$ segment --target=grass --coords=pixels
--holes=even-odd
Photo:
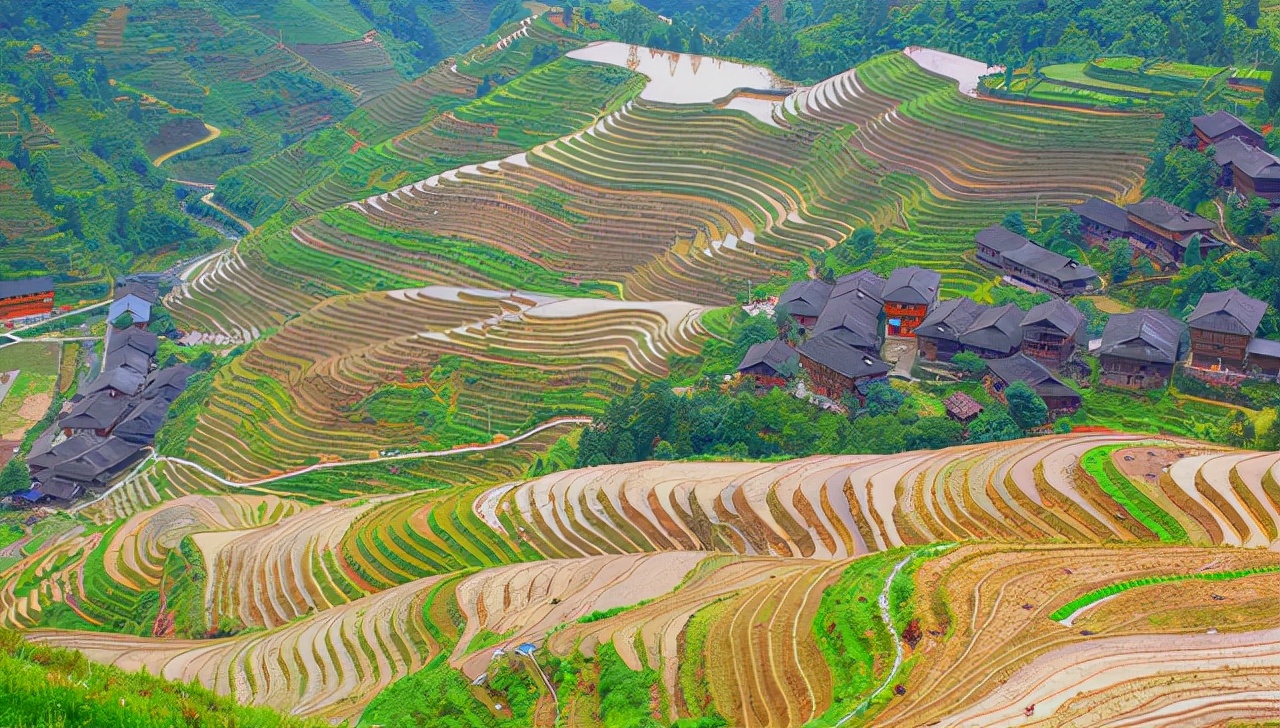
[[[1109,585],[1092,591],[1065,604],[1050,615],[1051,619],[1059,621],[1064,619],[1086,606],[1131,589],[1144,586],[1197,579],[1211,581],[1226,581],[1260,574],[1280,572],[1280,564],[1240,570],[1156,576],[1134,579]]]
[[[59,372],[60,362],[60,345],[56,343],[24,342],[0,348],[0,374],[17,370],[18,374],[7,395],[0,404],[0,436],[9,439],[21,439],[26,430],[44,415],[48,404],[36,411],[41,395],[48,395],[51,403]]]
[[[1157,505],[1130,480],[1121,473],[1111,460],[1111,453],[1123,446],[1109,446],[1090,450],[1081,459],[1081,465],[1086,472],[1097,481],[1102,490],[1119,504],[1128,513],[1152,531],[1162,543],[1182,543],[1188,541],[1188,535],[1181,524]]]

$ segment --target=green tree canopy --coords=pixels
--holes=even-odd
[[[1008,386],[1004,391],[1005,398],[1008,406],[1010,416],[1021,429],[1026,430],[1041,426],[1046,422],[1048,415],[1048,408],[1043,399],[1025,382],[1017,381]]]

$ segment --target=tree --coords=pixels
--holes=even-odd
[[[739,360],[745,355],[747,350],[753,345],[771,340],[778,336],[778,330],[776,324],[765,315],[755,315],[747,318],[746,322],[738,329],[735,339],[735,349],[736,355]]]
[[[31,487],[31,481],[25,461],[20,457],[13,457],[0,472],[0,495],[7,495],[17,492],[26,490]]]
[[[1272,74],[1264,92],[1264,100],[1273,113],[1280,109],[1280,58],[1278,58],[1272,66]]]
[[[1131,274],[1133,270],[1133,254],[1131,244],[1127,239],[1114,246],[1110,270],[1112,284],[1123,283]]]
[[[1016,439],[1022,436],[1022,431],[1017,424],[1006,412],[989,410],[978,417],[969,427],[969,438],[971,442],[978,443],[1006,441]]]
[[[1026,236],[1028,232],[1025,222],[1021,213],[1017,211],[1011,211],[1004,216],[1001,225],[1006,229],[1019,235]]]
[[[133,326],[135,322],[133,316],[129,311],[125,311],[112,322],[114,327],[121,330],[125,330]]]
[[[867,227],[860,227],[854,231],[850,237],[838,245],[833,251],[837,260],[847,267],[858,267],[870,262],[874,255],[876,246],[876,234],[873,228]]]
[[[1004,390],[1005,397],[1009,410],[1010,417],[1016,422],[1021,429],[1026,430],[1041,426],[1046,422],[1048,415],[1048,409],[1043,399],[1025,382],[1016,381]]]
[[[1199,234],[1195,234],[1190,239],[1183,258],[1182,264],[1184,268],[1196,267],[1204,262],[1201,253],[1202,236]]]
[[[1235,15],[1251,29],[1257,29],[1260,15],[1260,4],[1259,0],[1243,0],[1240,7],[1236,10]]]
[[[1270,208],[1269,204],[1264,198],[1253,197],[1242,207],[1231,207],[1228,212],[1227,226],[1232,234],[1248,237],[1253,237],[1264,234],[1269,220],[1267,214]]]
[[[978,375],[984,372],[987,368],[985,361],[976,354],[969,352],[961,352],[952,357],[951,363],[967,375]]]
[[[866,399],[865,407],[867,414],[873,417],[896,413],[906,400],[905,394],[893,388],[890,384],[883,382],[875,382],[868,387],[865,395]]]
[[[961,441],[963,434],[963,427],[957,422],[946,417],[926,417],[921,419],[908,429],[905,440],[906,447],[911,450],[938,449],[957,444]]]

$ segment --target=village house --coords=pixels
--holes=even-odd
[[[1158,198],[1152,197],[1128,206],[1129,237],[1157,263],[1166,268],[1182,262],[1187,248],[1195,241],[1199,243],[1201,257],[1206,256],[1212,249],[1222,247],[1224,243],[1212,237],[1211,232],[1216,228],[1213,222]]]
[[[1259,375],[1272,378],[1280,377],[1280,342],[1255,337],[1250,343],[1247,350],[1247,365],[1250,372]]]
[[[944,407],[948,417],[966,426],[972,423],[984,410],[980,403],[967,394],[961,392],[957,392],[944,399]]]
[[[887,336],[913,337],[915,331],[938,302],[941,277],[937,272],[915,266],[895,269],[885,284],[882,294]]]
[[[1186,332],[1186,325],[1161,312],[1149,309],[1140,309],[1130,313],[1111,315],[1104,329],[1100,346],[1097,352],[1102,371],[1101,383],[1111,386],[1138,389],[1160,388],[1168,384],[1175,364],[1181,359],[1183,352],[1182,338]]]
[[[1022,333],[1020,324],[1025,314],[1016,304],[1012,303],[997,307],[985,307],[961,336],[961,341],[964,351],[973,353],[985,359],[1005,358],[1019,350],[1022,342]]]
[[[975,239],[978,260],[992,267],[1002,270],[1009,281],[1029,288],[1063,296],[1076,295],[1087,291],[1098,277],[1092,268],[1073,259],[1047,249],[1024,237],[1011,232],[998,225],[993,225],[979,232]]]
[[[143,283],[137,282],[130,282],[117,286],[114,293],[114,299],[108,308],[108,321],[114,322],[127,312],[137,327],[144,329],[149,322],[151,315],[151,307],[155,303],[157,296],[155,289]]]
[[[880,330],[880,323],[876,312],[870,311],[854,302],[851,296],[837,298],[833,297],[821,314],[812,330],[813,335],[831,335],[852,346],[873,352],[879,351],[881,343]]]
[[[0,319],[6,320],[50,314],[53,310],[54,298],[54,284],[51,277],[44,276],[24,279],[0,281]]]
[[[1248,197],[1261,197],[1272,203],[1280,202],[1280,158],[1259,147],[1252,146],[1237,138],[1231,138],[1215,146],[1215,162],[1223,168],[1223,176],[1219,183]]]
[[[1079,309],[1061,299],[1053,299],[1029,309],[1019,325],[1022,331],[1021,352],[1052,369],[1057,369],[1070,360],[1085,331],[1085,317]]]
[[[1264,302],[1245,295],[1235,288],[1226,291],[1205,293],[1187,320],[1190,330],[1192,367],[1214,371],[1241,372],[1245,370],[1249,347],[1267,310],[1267,306]]]
[[[963,351],[961,336],[979,315],[984,311],[985,307],[966,297],[941,301],[929,314],[916,330],[919,354],[924,360],[948,362],[958,353]]]
[[[1111,240],[1128,237],[1129,232],[1128,213],[1124,208],[1096,197],[1069,208],[1081,219],[1081,233],[1084,241],[1087,245],[1108,248]]]
[[[795,349],[785,342],[778,339],[754,344],[749,348],[737,369],[738,373],[755,381],[757,387],[765,389],[785,386],[787,382],[787,363],[798,358],[798,354]]]
[[[779,298],[775,308],[786,312],[800,328],[798,332],[803,335],[814,326],[826,305],[832,290],[832,285],[821,280],[811,279],[791,284]]]
[[[1083,404],[1080,394],[1059,379],[1047,368],[1035,360],[1020,353],[1007,358],[988,360],[988,374],[986,382],[989,391],[1003,401],[1004,397],[1003,392],[1009,386],[1018,381],[1024,382],[1044,400],[1052,417],[1076,411]]]
[[[885,381],[890,367],[876,356],[843,341],[837,335],[823,334],[811,338],[799,347],[800,362],[810,380],[810,391],[838,402],[845,394],[854,394],[862,401],[867,386],[876,381]]]
[[[1191,121],[1194,129],[1196,148],[1201,151],[1230,139],[1237,139],[1252,146],[1265,147],[1265,141],[1262,135],[1239,118],[1225,111],[1218,111],[1207,115],[1192,117]]]
[[[130,397],[112,396],[111,391],[99,391],[78,401],[67,414],[62,415],[58,420],[58,425],[68,437],[79,432],[88,431],[103,436],[110,434],[112,430],[129,412],[133,406]]]

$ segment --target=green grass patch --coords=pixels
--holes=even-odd
[[[1052,613],[1049,617],[1057,622],[1065,619],[1080,609],[1094,603],[1137,587],[1196,579],[1210,581],[1226,581],[1260,574],[1280,572],[1280,565],[1265,566],[1239,570],[1156,576],[1129,580],[1109,585],[1092,591],[1067,603]]]
[[[1107,446],[1089,450],[1081,459],[1081,464],[1086,473],[1095,479],[1104,492],[1118,503],[1128,513],[1152,531],[1161,542],[1174,543],[1187,542],[1188,536],[1182,525],[1172,516],[1163,510],[1117,469],[1111,459],[1111,454],[1122,446]]]

